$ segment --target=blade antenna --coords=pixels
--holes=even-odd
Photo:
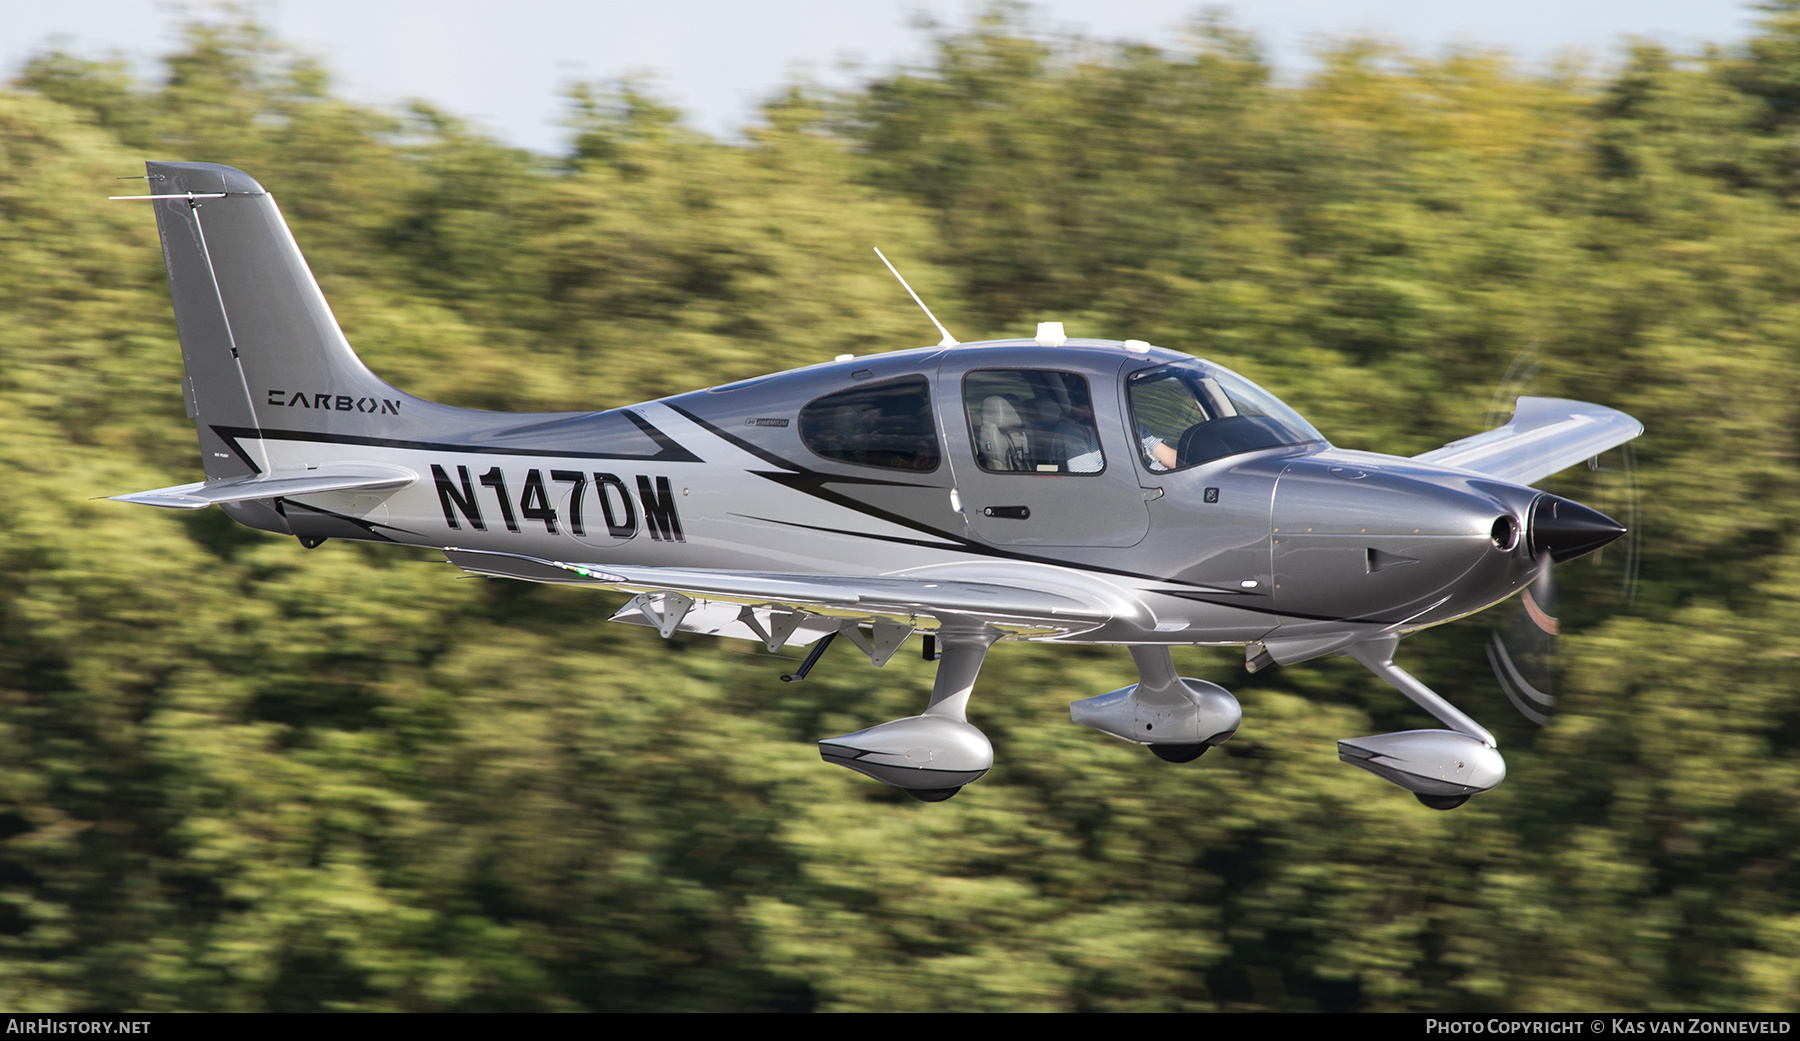
[[[960,344],[936,318],[918,295],[888,260],[877,246],[874,251],[922,310],[926,313],[927,317],[942,335],[939,347],[953,347]]]

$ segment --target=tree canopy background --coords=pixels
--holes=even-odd
[[[195,25],[156,83],[100,59],[44,53],[0,97],[0,1008],[137,1009],[1787,1009],[1800,1005],[1800,553],[1795,530],[1800,373],[1800,4],[1782,0],[1744,47],[1689,55],[1638,45],[1615,68],[1526,71],[1499,53],[1420,57],[1346,40],[1302,86],[1277,83],[1253,42],[1219,21],[1198,21],[1181,49],[1042,37],[1012,8],[937,35],[934,60],[842,95],[792,88],[738,144],[707,139],[633,84],[590,84],[572,94],[568,155],[521,153],[424,106],[398,116],[339,100],[326,73],[248,25]],[[973,340],[1061,319],[1074,334],[1146,339],[1236,367],[1295,405],[1339,445],[1411,455],[1481,428],[1503,371],[1524,350],[1540,363],[1530,392],[1605,402],[1640,417],[1642,582],[1629,602],[1606,565],[1565,567],[1564,712],[1540,732],[1514,714],[1486,669],[1487,615],[1409,639],[1402,663],[1499,732],[1511,775],[1500,789],[1446,814],[1335,760],[1334,739],[1422,724],[1398,694],[1341,658],[1247,676],[1233,650],[1181,650],[1182,670],[1227,684],[1245,703],[1245,728],[1215,756],[1180,767],[1068,723],[1066,704],[1132,681],[1122,650],[1001,644],[970,709],[1000,751],[993,773],[952,802],[927,806],[819,761],[814,741],[919,709],[931,668],[903,654],[879,674],[845,660],[783,686],[784,663],[738,644],[601,624],[620,597],[468,579],[421,552],[334,542],[312,553],[209,513],[179,517],[92,498],[187,480],[198,470],[154,223],[142,209],[102,201],[151,157],[243,167],[277,195],[351,342],[392,383],[458,405],[518,409],[604,408],[831,357],[921,346],[935,338],[867,249],[882,244],[951,327]]]

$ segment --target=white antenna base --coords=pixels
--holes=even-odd
[[[1039,346],[1054,347],[1062,346],[1067,340],[1062,322],[1042,322],[1037,325],[1036,342]]]

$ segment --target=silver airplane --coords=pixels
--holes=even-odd
[[[1529,485],[1640,435],[1636,419],[1600,405],[1525,396],[1507,424],[1412,458],[1339,450],[1277,398],[1221,366],[1139,341],[1069,339],[1051,322],[1034,339],[959,343],[834,361],[606,411],[523,414],[465,410],[416,398],[381,381],[352,352],[270,194],[242,171],[206,163],[147,163],[150,201],[157,218],[186,371],[182,392],[200,441],[206,480],[112,498],[176,510],[219,506],[238,523],[317,545],[331,537],[433,547],[470,573],[634,593],[612,620],[812,650],[790,679],[801,679],[838,635],[882,667],[915,632],[938,673],[924,712],[819,742],[822,757],[929,802],[948,798],[992,767],[992,744],[965,716],[982,660],[998,640],[1125,645],[1136,663],[1139,682],[1071,704],[1071,719],[1178,763],[1234,735],[1242,709],[1226,688],[1176,673],[1171,646],[1242,646],[1249,671],[1344,653],[1373,671],[1446,727],[1342,739],[1339,756],[1445,810],[1501,783],[1506,769],[1492,734],[1393,662],[1401,637],[1493,606],[1529,585],[1552,565],[1607,545],[1625,529],[1600,513]]]

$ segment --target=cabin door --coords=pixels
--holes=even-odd
[[[978,363],[949,351],[937,376],[939,419],[963,512],[975,537],[992,545],[1133,547],[1148,531],[1148,509],[1137,476],[1116,389],[1120,362],[1099,372],[1089,365],[1055,366],[1054,352],[1021,348],[1017,358],[984,350]]]

